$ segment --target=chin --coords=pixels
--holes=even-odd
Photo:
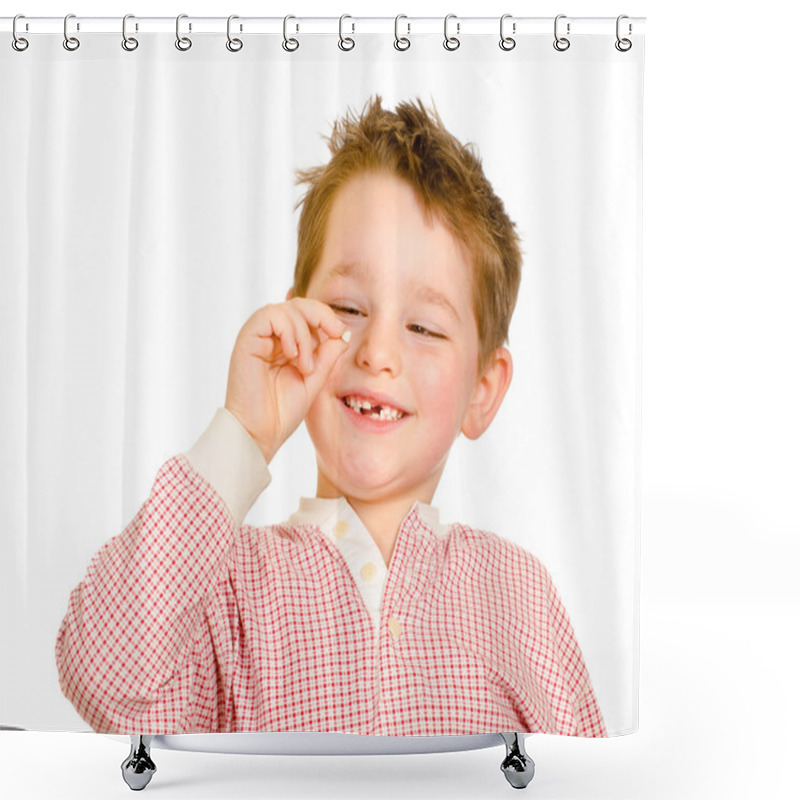
[[[329,480],[345,494],[366,500],[377,499],[393,490],[396,484],[390,474],[366,473],[360,470],[345,469],[338,471],[327,472]]]

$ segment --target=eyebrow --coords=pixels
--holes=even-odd
[[[448,311],[460,322],[460,316],[455,308],[445,295],[431,287],[423,284],[419,284],[416,290],[416,295],[426,302],[437,305]]]
[[[445,295],[432,287],[425,284],[414,284],[414,294],[423,301],[439,306],[448,311],[454,316],[456,320],[461,321],[460,315],[454,306]],[[365,271],[362,264],[357,262],[349,262],[338,265],[330,271],[329,277],[362,277]]]

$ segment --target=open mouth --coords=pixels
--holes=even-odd
[[[351,410],[365,417],[376,420],[389,422],[399,420],[406,416],[406,412],[387,404],[378,404],[365,399],[354,396],[346,396],[341,398],[343,403]]]

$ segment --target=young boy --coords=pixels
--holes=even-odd
[[[232,351],[226,401],[194,448],[163,465],[147,502],[124,532],[101,548],[72,597],[56,643],[61,688],[89,724],[97,731],[131,733],[298,730],[386,735],[434,735],[537,731],[584,736],[605,736],[604,723],[568,619],[546,569],[524,549],[491,533],[440,523],[432,499],[456,436],[479,437],[492,422],[512,378],[512,359],[504,345],[519,283],[521,257],[516,232],[475,158],[418,101],[385,111],[376,97],[358,117],[348,115],[333,126],[330,163],[300,175],[309,184],[301,214],[294,285],[285,302],[260,308],[245,324]],[[258,528],[241,524],[248,510],[269,481],[268,463],[304,419],[317,455],[317,497],[301,499],[299,510],[284,524]]]

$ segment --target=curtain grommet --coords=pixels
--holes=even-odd
[[[406,15],[402,14],[397,16],[396,15],[394,29],[394,45],[395,49],[402,52],[407,50],[411,47],[411,42],[408,36],[400,37],[399,32],[399,19],[407,19]],[[410,23],[407,23],[407,33],[410,34]]]
[[[345,19],[352,19],[351,15],[345,14],[339,18],[339,37],[338,46],[340,50],[347,52],[353,50],[355,46],[355,42],[353,38],[343,36],[343,23]],[[352,32],[355,32],[355,24],[352,22]]]
[[[516,45],[516,40],[510,36],[506,36],[504,30],[504,24],[506,19],[512,18],[512,14],[503,14],[500,20],[500,38],[499,47],[506,52],[513,50]],[[515,23],[512,23],[512,33],[516,33],[516,28]]]
[[[571,42],[566,36],[559,36],[559,20],[568,18],[565,14],[560,14],[555,17],[554,24],[554,36],[555,40],[553,45],[556,50],[560,52],[564,52],[569,49]],[[567,37],[570,33],[570,23],[567,21],[566,30]]]
[[[76,18],[75,14],[70,13],[65,16],[64,21],[64,38],[63,45],[64,49],[72,52],[78,49],[80,45],[80,40],[73,36],[70,36],[68,32],[68,22],[70,18]],[[76,29],[79,30],[79,25]]]
[[[290,19],[296,19],[296,17],[292,15],[288,15],[284,17],[283,26],[283,39],[282,46],[285,51],[290,52],[294,52],[299,48],[300,44],[297,38],[287,36],[287,24]],[[296,26],[296,31],[299,30],[299,26]]]
[[[17,32],[17,21],[26,17],[20,14],[13,17],[12,30],[12,48],[18,52],[23,52],[28,48],[29,44],[28,40],[23,37],[20,37]]]
[[[189,50],[192,46],[192,40],[188,37],[181,35],[180,28],[180,23],[181,19],[188,18],[188,14],[179,14],[176,19],[176,40],[175,45],[177,49],[183,52]],[[189,25],[189,29],[191,32],[191,25]]]
[[[121,47],[128,52],[135,51],[139,45],[138,39],[128,36],[127,31],[127,21],[135,16],[131,14],[128,14],[123,17],[122,28],[122,38]]]
[[[456,19],[456,14],[449,14],[445,17],[444,24],[444,38],[443,45],[445,49],[452,52],[458,49],[461,43],[457,36],[449,36],[448,31],[448,24],[450,19]],[[456,34],[460,33],[460,23],[456,22]]]
[[[229,52],[239,52],[243,47],[243,43],[241,39],[232,37],[231,32],[231,24],[234,19],[239,19],[238,15],[230,15],[227,21],[227,36],[226,47]]]
[[[616,37],[615,48],[620,52],[628,52],[632,47],[632,42],[630,39],[621,37],[620,32],[620,24],[623,19],[629,19],[628,15],[620,15],[616,21]],[[632,27],[630,23],[628,25],[628,34],[632,34]]]

